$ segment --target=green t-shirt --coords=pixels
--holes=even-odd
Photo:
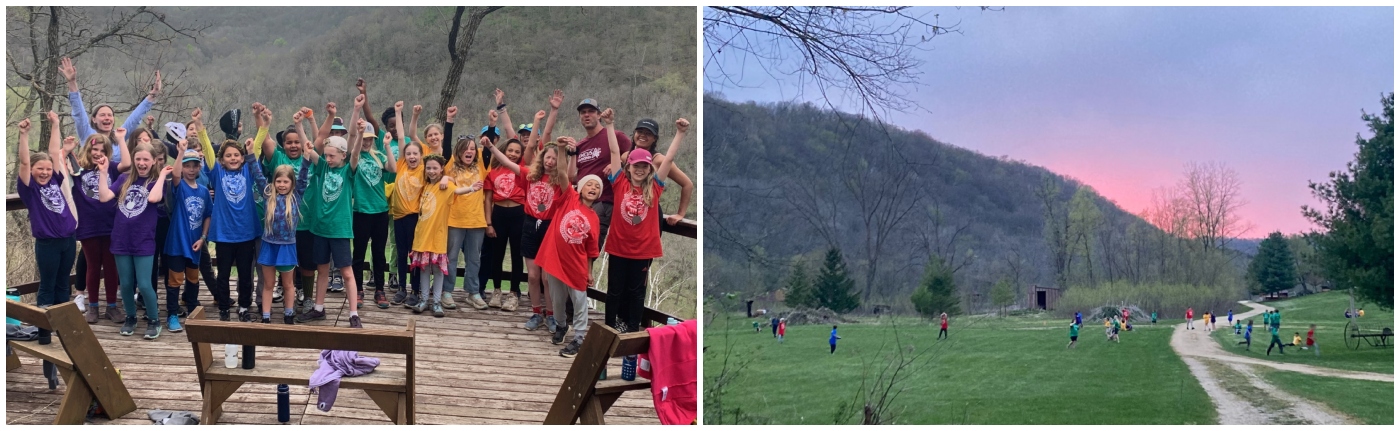
[[[1117,330],[1121,329],[1121,324],[1119,321],[1115,320],[1112,323],[1113,329]]]
[[[274,151],[269,159],[264,165],[264,174],[268,179],[268,184],[273,184],[273,177],[276,168],[282,165],[290,165],[293,169],[295,188],[295,176],[300,174],[300,170],[303,164],[301,155],[295,159],[288,157],[280,145],[275,147]],[[305,231],[310,229],[309,223],[299,222],[297,228],[298,231]],[[263,214],[262,203],[259,200],[260,210],[259,214]],[[302,214],[302,219],[305,220],[305,208],[303,205]]]
[[[1077,337],[1079,334],[1079,325],[1075,324],[1071,324],[1070,326],[1069,335],[1071,337]]]
[[[385,183],[393,181],[394,173],[385,171],[384,166],[387,161],[387,155],[381,151],[373,153],[361,152],[352,183],[354,199],[352,207],[354,213],[373,214],[388,212],[388,204],[385,192]]]
[[[347,164],[337,168],[329,168],[325,158],[321,156],[308,175],[309,183],[305,194],[302,208],[305,224],[309,224],[311,233],[324,238],[353,238],[352,214],[353,188],[350,183],[355,170]]]

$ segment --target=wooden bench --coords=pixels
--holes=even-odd
[[[386,330],[233,322],[206,320],[202,306],[192,311],[186,323],[186,335],[192,345],[203,399],[202,424],[216,424],[222,413],[222,405],[243,383],[262,383],[306,386],[317,367],[315,363],[292,367],[283,364],[257,361],[254,369],[225,368],[221,351],[217,361],[211,343],[323,350],[337,350],[406,355],[405,367],[401,370],[381,365],[372,373],[362,376],[341,378],[340,389],[362,389],[395,424],[415,424],[414,398],[415,320],[411,318],[405,330]]]
[[[75,303],[69,302],[46,309],[7,299],[6,316],[52,332],[52,344],[42,345],[37,341],[7,341],[7,345],[15,351],[21,351],[54,364],[59,372],[67,388],[53,424],[62,425],[82,425],[94,398],[99,402],[108,418],[115,419],[134,411],[136,405],[113,365]],[[15,370],[21,366],[17,355],[7,351],[7,371]]]
[[[571,425],[577,423],[588,425],[604,425],[604,415],[624,392],[635,390],[651,390],[651,381],[639,377],[630,382],[619,378],[599,381],[600,374],[611,358],[646,353],[649,347],[649,334],[644,331],[623,334],[596,321],[591,323],[585,339],[545,419],[544,425]]]

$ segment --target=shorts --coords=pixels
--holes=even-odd
[[[535,259],[541,246],[544,235],[548,231],[550,224],[550,220],[539,220],[526,214],[522,234],[522,255],[526,258],[531,259]]]
[[[165,255],[162,261],[165,267],[168,271],[179,272],[183,272],[187,269],[198,269],[199,267],[198,262],[193,262],[185,256]]]
[[[1072,342],[1077,341],[1078,336],[1071,336],[1070,338]]]
[[[296,249],[297,265],[307,271],[315,271],[318,266],[314,257],[314,253],[315,236],[308,230],[300,230],[296,232],[296,243],[304,245]]]
[[[281,267],[285,266],[294,267],[298,264],[298,247],[294,244],[277,244],[264,242],[259,253],[257,261],[258,265]]]
[[[312,253],[313,262],[317,265],[330,264],[332,269],[338,269],[352,266],[351,257],[351,239],[347,238],[328,238],[312,235],[314,238],[314,249]]]

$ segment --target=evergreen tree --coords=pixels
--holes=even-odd
[[[916,310],[922,315],[928,318],[938,317],[940,313],[956,315],[961,313],[957,291],[952,272],[940,258],[934,256],[927,267],[923,280],[911,298]]]
[[[1382,97],[1383,110],[1380,116],[1363,113],[1362,119],[1367,122],[1373,136],[1368,139],[1357,136],[1358,150],[1355,161],[1348,163],[1345,171],[1336,171],[1329,174],[1329,183],[1309,183],[1314,196],[1324,203],[1322,210],[1304,207],[1304,215],[1325,229],[1316,239],[1318,255],[1330,279],[1336,282],[1339,288],[1355,288],[1361,298],[1388,310],[1394,305],[1394,244],[1393,240],[1394,186],[1393,115],[1394,92]]]
[[[783,302],[789,307],[796,308],[802,307],[813,308],[817,307],[817,300],[804,265],[801,261],[797,261],[794,265],[786,286],[786,295]]]
[[[1288,244],[1280,232],[1273,232],[1264,240],[1260,244],[1258,253],[1250,263],[1248,268],[1250,276],[1255,283],[1259,293],[1272,293],[1290,289],[1298,283],[1296,264],[1293,253],[1290,249]]]
[[[859,307],[860,301],[855,289],[854,282],[849,276],[847,269],[839,249],[834,247],[826,253],[823,269],[822,267],[813,286],[818,305],[839,313],[847,313]]]

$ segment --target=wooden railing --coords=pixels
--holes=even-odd
[[[694,220],[685,219],[673,226],[662,222],[664,232],[694,239],[697,235],[697,226]],[[668,318],[673,318],[677,320],[684,320],[675,316],[650,308],[645,308],[643,315],[644,319],[660,324],[665,324]],[[6,212],[26,209],[25,204],[19,198],[17,194],[7,194],[6,199]],[[606,304],[607,296],[606,292],[593,288],[589,288],[587,294],[589,298]],[[18,288],[23,292],[32,292],[37,291],[38,281],[11,286]],[[528,283],[528,275],[522,270],[515,281],[522,283]],[[464,277],[465,268],[457,267],[457,277]],[[75,286],[79,281],[76,274],[70,277],[70,283]]]

